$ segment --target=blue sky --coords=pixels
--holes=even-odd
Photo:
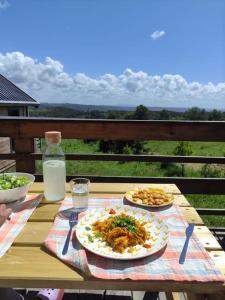
[[[54,0],[0,0],[0,72],[12,80],[41,101],[50,101],[79,102],[97,102],[103,104],[107,95],[108,104],[135,105],[140,103],[157,106],[187,106],[190,100],[192,105],[210,107],[217,101],[220,108],[225,106],[225,24],[225,0],[66,0],[62,1]],[[58,83],[58,96],[54,86],[49,86],[53,81]],[[48,86],[43,86],[43,82],[37,82],[37,79],[47,82]],[[28,65],[33,60],[33,72]],[[32,83],[29,72],[34,73]],[[50,77],[46,80],[46,71]],[[19,71],[26,74],[19,75]],[[110,78],[104,76],[110,74]],[[54,90],[49,92],[50,87]]]

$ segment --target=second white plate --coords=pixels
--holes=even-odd
[[[137,205],[140,206],[147,207],[158,208],[170,205],[173,203],[173,195],[168,194],[166,195],[169,195],[170,199],[169,201],[159,205],[152,205],[146,204],[139,202],[133,200],[133,196],[139,189],[137,188],[132,190],[131,190],[125,193],[124,198],[125,196],[125,199],[132,203]],[[160,189],[158,189],[159,191],[163,191]],[[153,189],[156,191],[158,190],[156,189]]]

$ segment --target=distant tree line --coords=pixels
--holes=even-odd
[[[193,107],[184,112],[179,112],[171,111],[164,109],[160,111],[151,111],[145,105],[140,105],[136,107],[135,111],[120,111],[116,110],[106,111],[85,111],[77,110],[63,106],[38,108],[32,108],[30,111],[30,116],[41,117],[71,118],[76,118],[99,119],[109,119],[142,120],[201,120],[205,121],[207,120],[212,121],[216,121],[225,120],[225,112],[215,109],[211,111],[207,111],[203,109],[197,107]]]

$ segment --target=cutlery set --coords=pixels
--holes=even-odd
[[[64,255],[67,253],[69,244],[72,231],[73,227],[77,224],[78,220],[78,213],[74,212],[72,212],[69,219],[69,224],[70,228],[68,233],[67,236],[62,252],[63,256]]]
[[[66,255],[66,254],[68,250],[70,239],[73,227],[77,224],[78,220],[78,213],[76,212],[72,212],[69,219],[69,229],[65,243],[62,251],[62,255]],[[179,259],[179,264],[184,264],[185,261],[188,248],[189,241],[191,237],[194,230],[194,224],[189,224],[185,231],[186,237],[186,239],[182,250]]]

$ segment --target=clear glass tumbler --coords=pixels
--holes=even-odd
[[[75,178],[70,181],[70,185],[73,203],[73,209],[76,211],[80,211],[78,212],[85,211],[88,207],[89,187],[90,182],[89,179],[85,178]]]

